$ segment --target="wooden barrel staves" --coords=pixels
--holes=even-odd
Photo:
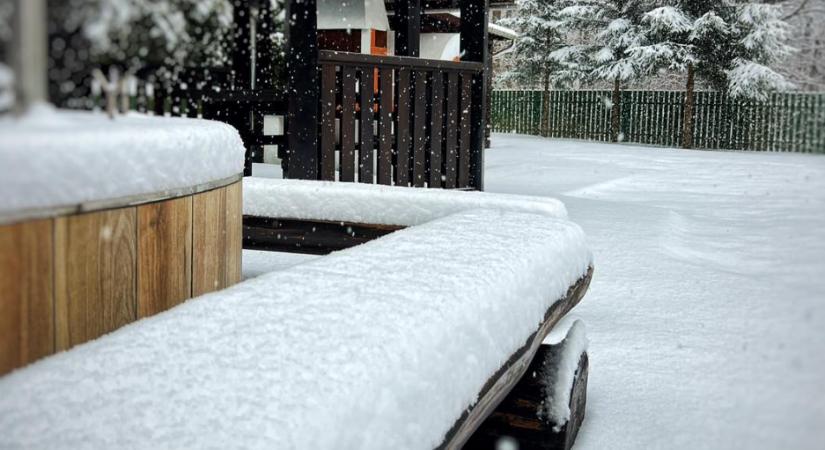
[[[25,122],[3,131],[8,141],[0,143],[0,225],[0,375],[44,357],[96,338],[142,318],[164,311],[187,299],[224,288],[241,280],[243,146],[235,131],[224,125],[191,120],[120,117],[113,121],[99,114],[49,112],[48,121],[29,128]],[[165,138],[142,142],[143,136],[165,133]]]

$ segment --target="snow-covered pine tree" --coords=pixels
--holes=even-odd
[[[729,94],[738,97],[743,97],[760,100],[767,100],[767,94],[774,91],[790,89],[794,86],[773,68],[795,50],[787,44],[790,34],[789,26],[782,17],[783,9],[781,5],[764,3],[745,3],[736,7],[736,20],[732,34],[737,38],[736,42],[733,65],[725,70]]]
[[[131,68],[145,66],[215,65],[226,61],[227,54],[225,50],[228,34],[231,30],[232,20],[232,2],[228,0],[176,0],[160,1],[120,0],[83,0],[70,14],[90,43],[92,55],[103,63],[113,63]]]
[[[781,75],[770,67],[792,50],[785,43],[788,37],[787,25],[781,20],[781,6],[762,3],[737,3],[731,0],[672,0],[645,13],[642,22],[642,38],[637,46],[628,51],[643,71],[649,74],[661,70],[686,71],[687,77],[682,139],[683,148],[691,148],[693,144],[695,81],[697,77],[718,89],[728,91],[732,96],[756,99],[765,99],[769,91],[788,88],[789,84]]]
[[[514,81],[524,84],[535,84],[540,81],[543,86],[543,105],[548,105],[551,89],[566,85],[582,78],[583,69],[572,53],[560,57],[555,51],[566,47],[567,31],[559,17],[559,11],[570,4],[570,0],[516,0],[516,14],[499,22],[504,26],[511,27],[519,32],[519,36],[516,40],[511,51],[506,54],[512,68],[500,77],[506,81]],[[549,130],[549,108],[545,107],[542,113],[540,133],[547,136]]]
[[[637,59],[627,50],[641,45],[643,27],[641,23],[645,13],[650,9],[651,0],[578,0],[561,10],[559,14],[566,27],[578,31],[580,35],[592,37],[588,43],[561,50],[557,54],[565,53],[574,55],[587,53],[592,68],[588,74],[594,79],[609,81],[613,83],[613,93],[611,105],[611,137],[614,142],[619,140],[621,88],[623,84],[644,76],[644,72],[639,68]]]
[[[49,0],[50,37],[53,48],[85,49],[81,51],[54,52],[50,55],[51,99],[62,106],[88,95],[89,74],[96,67],[113,65],[141,74],[156,74],[159,68],[168,75],[170,84],[180,81],[177,77],[179,69],[186,67],[214,68],[228,65],[233,46],[233,9],[238,0],[166,0],[162,1],[132,0]],[[283,0],[269,0],[271,7],[267,14],[259,13],[257,24],[258,43],[264,41],[261,36],[264,32],[272,45],[264,61],[258,60],[258,73],[275,79],[275,86],[283,82],[284,53],[283,22]],[[260,0],[252,4],[264,5],[264,0]]]

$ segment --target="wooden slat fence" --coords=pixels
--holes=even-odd
[[[471,143],[472,82],[484,70],[481,63],[442,61],[392,56],[377,56],[321,50],[319,61],[321,73],[321,117],[319,155],[320,166],[319,179],[326,180],[437,188],[470,188],[473,153]]]
[[[694,148],[825,153],[825,93],[775,93],[765,102],[734,99],[721,92],[702,91],[696,93],[694,128]],[[550,96],[548,128],[542,129],[543,96],[541,91],[517,91],[503,90],[493,92],[491,123],[494,132],[546,135],[551,137],[609,141],[611,134],[611,92],[607,90],[553,91]],[[623,91],[621,97],[621,141],[628,142],[680,148],[682,141],[684,92],[676,91]]]

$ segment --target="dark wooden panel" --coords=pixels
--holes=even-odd
[[[54,327],[53,280],[54,270],[53,247],[53,221],[48,219],[28,222],[14,225],[0,226],[0,376],[16,368],[21,367],[47,355],[54,353]]]
[[[442,187],[442,181],[443,147],[444,107],[443,103],[444,95],[444,77],[441,72],[435,71],[432,76],[431,95],[430,102],[431,106],[430,119],[430,128],[431,132],[429,146],[429,187],[433,188]]]
[[[375,90],[374,75],[375,70],[371,68],[365,68],[361,70],[360,89],[360,139],[359,162],[359,182],[364,183],[374,183],[374,126]]]
[[[55,292],[56,346],[58,350],[63,350],[101,336],[136,320],[137,316],[137,221],[136,208],[131,207],[55,219]]]
[[[393,106],[393,94],[392,79],[394,71],[391,69],[380,69],[380,95],[379,118],[379,128],[378,167],[377,183],[385,185],[391,185],[393,180],[392,165],[392,149],[394,141],[392,112]]]
[[[138,232],[138,304],[137,310],[138,318],[147,317],[165,311],[191,297],[192,271],[192,198],[187,197],[144,205],[137,208]]]
[[[322,66],[321,112],[322,120],[321,124],[320,153],[321,157],[320,170],[320,180],[335,181],[335,146],[336,142],[335,127],[335,117],[336,101],[335,97],[336,85],[336,77],[335,66],[331,65]]]
[[[342,95],[341,128],[340,173],[339,180],[346,182],[355,182],[355,177],[355,87],[357,83],[356,70],[353,66],[346,66],[342,68]]]
[[[426,157],[427,135],[428,135],[427,122],[427,73],[419,71],[414,73],[414,92],[415,100],[413,122],[413,146],[412,171],[413,175],[412,182],[413,186],[418,187],[424,187],[426,183],[426,170],[427,166]]]
[[[243,244],[245,249],[287,252],[291,253],[326,254],[355,246],[386,235],[405,227],[397,226],[385,226],[332,222],[266,218],[249,216],[245,216],[243,227],[244,239]]]
[[[559,431],[554,431],[555,423],[551,423],[537,414],[545,405],[547,388],[542,375],[551,370],[555,370],[560,361],[560,346],[542,345],[522,378],[492,414],[485,421],[464,446],[464,450],[495,450],[500,439],[506,437],[516,440],[519,450],[568,450],[572,448],[585,415],[587,382],[589,370],[589,359],[585,352],[580,357],[578,367],[570,390],[571,394],[570,401],[571,420],[560,427]]]
[[[461,95],[459,89],[459,77],[457,73],[448,73],[447,112],[445,153],[444,172],[446,188],[457,188],[458,131],[459,127],[459,96]]]
[[[409,70],[403,68],[398,70],[397,94],[398,102],[396,122],[396,143],[395,160],[396,174],[395,185],[408,186],[410,181],[410,127],[411,75]]]
[[[358,53],[361,51],[361,30],[357,29],[344,30],[318,30],[318,45],[320,50],[328,50]]]
[[[464,188],[469,187],[470,171],[471,130],[471,84],[472,80],[470,76],[462,76],[461,88],[460,139],[460,145],[458,159],[458,188]]]

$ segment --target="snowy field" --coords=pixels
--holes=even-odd
[[[576,449],[735,449],[821,448],[825,439],[825,207],[825,156],[692,151],[496,135],[486,160],[486,191],[551,196],[564,200],[572,219],[584,228],[595,256],[596,271],[590,292],[573,313],[585,320],[590,340],[591,369],[586,417]]]

